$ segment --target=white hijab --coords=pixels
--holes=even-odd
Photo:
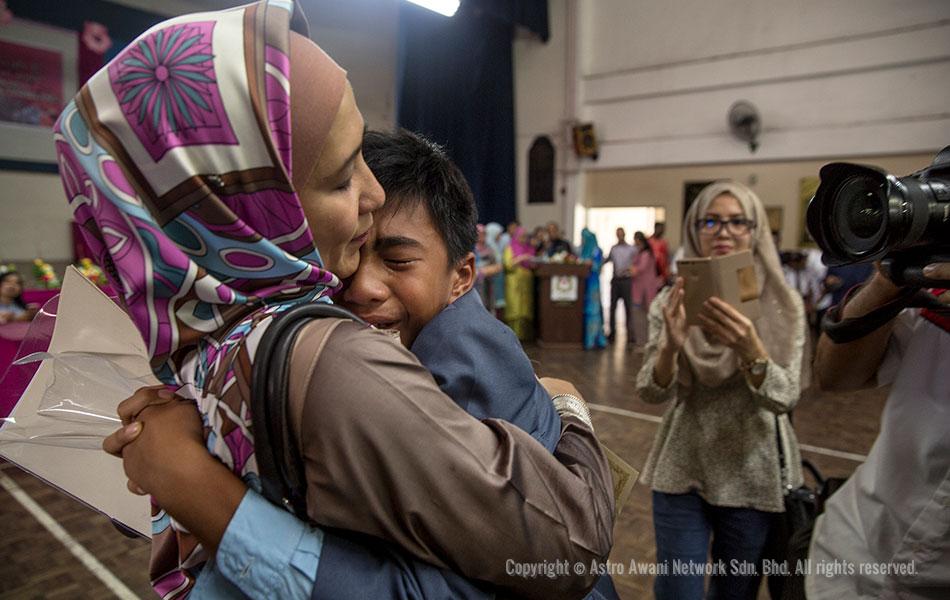
[[[752,190],[737,182],[721,181],[709,185],[700,192],[683,221],[684,257],[691,258],[702,256],[696,222],[703,217],[712,201],[724,193],[736,198],[743,210],[745,217],[754,221],[751,244],[751,249],[760,291],[761,316],[753,323],[771,359],[777,364],[788,367],[794,353],[795,328],[804,326],[804,312],[801,300],[786,284],[777,250],[768,225],[768,217],[763,203]],[[689,327],[683,351],[680,355],[679,383],[690,386],[694,377],[706,387],[716,387],[732,377],[739,367],[739,359],[733,350],[708,338],[700,327]],[[802,390],[809,383],[803,379]],[[803,374],[810,370],[803,368]]]

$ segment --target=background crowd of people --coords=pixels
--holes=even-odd
[[[523,342],[534,339],[537,286],[534,271],[538,264],[549,262],[581,263],[591,268],[584,280],[584,345],[585,349],[602,348],[615,341],[618,328],[616,315],[618,304],[622,301],[625,317],[627,344],[642,348],[646,338],[646,317],[649,306],[660,289],[670,281],[669,248],[664,236],[665,223],[657,222],[652,237],[636,230],[633,245],[626,242],[626,230],[621,226],[616,230],[617,242],[605,252],[593,231],[587,228],[582,229],[580,243],[576,246],[564,238],[560,226],[554,222],[534,228],[531,233],[516,220],[503,229],[499,223],[478,224],[478,241],[474,249],[478,273],[476,285],[485,307],[511,327]],[[612,268],[609,290],[609,318],[604,315],[604,297],[601,291],[601,276],[608,263]]]
[[[628,242],[626,229],[620,225],[616,230],[616,242],[608,249],[602,248],[595,234],[585,227],[577,246],[564,238],[560,226],[554,221],[534,228],[531,233],[516,220],[504,228],[498,223],[478,224],[478,242],[475,248],[478,290],[484,305],[513,329],[523,342],[534,339],[536,321],[537,287],[533,272],[536,265],[548,261],[585,263],[592,268],[585,280],[584,319],[585,349],[602,348],[616,340],[621,327],[625,330],[625,343],[641,351],[648,339],[647,317],[650,306],[659,291],[674,281],[677,260],[684,257],[686,242],[672,256],[665,236],[665,223],[657,222],[652,236],[640,231],[633,232],[633,243]],[[781,251],[779,233],[762,226],[763,231],[771,233],[785,281],[802,299],[809,329],[808,344],[812,346],[817,338],[821,318],[830,307],[839,303],[847,291],[871,277],[873,266],[868,263],[831,267],[822,264],[820,249],[810,248]],[[612,267],[608,290],[601,291],[601,276],[608,264]],[[623,311],[623,323],[617,318],[619,308]]]

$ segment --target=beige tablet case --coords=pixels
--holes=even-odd
[[[751,252],[743,251],[724,256],[682,259],[677,262],[678,275],[684,278],[684,301],[688,325],[700,325],[698,316],[704,302],[711,296],[717,296],[731,305],[748,318],[755,319],[760,315],[758,284]]]

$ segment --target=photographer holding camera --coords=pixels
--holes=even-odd
[[[815,373],[822,389],[857,389],[874,384],[893,384],[882,415],[880,431],[865,462],[829,500],[814,527],[810,549],[811,567],[804,584],[809,600],[855,598],[947,599],[950,595],[950,383],[946,382],[950,367],[950,263],[946,253],[950,242],[950,152],[943,150],[931,168],[901,179],[872,169],[850,165],[830,165],[822,169],[822,185],[809,208],[809,229],[824,251],[826,263],[843,264],[885,259],[867,283],[827,314],[816,352]]]

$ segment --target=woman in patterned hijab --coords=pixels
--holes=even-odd
[[[383,192],[359,155],[363,125],[343,70],[309,40],[290,30],[290,4],[273,1],[225,11],[184,16],[161,23],[138,38],[86,84],[64,110],[54,132],[64,188],[75,218],[145,341],[156,377],[185,396],[197,400],[205,421],[208,449],[234,472],[252,483],[256,477],[248,399],[242,384],[249,382],[253,353],[244,342],[247,335],[278,312],[302,302],[323,301],[358,265],[360,248],[372,223],[371,211],[382,205]],[[178,534],[156,506],[152,574],[156,590],[162,597],[191,584],[186,569],[203,556],[194,537]],[[310,118],[291,123],[291,110]],[[302,151],[291,153],[291,134]]]
[[[354,270],[383,194],[360,154],[364,125],[343,71],[305,36],[307,27],[287,0],[263,0],[236,9],[182,16],[160,23],[138,38],[86,84],[60,116],[54,134],[64,188],[77,222],[146,343],[155,375],[179,395],[198,403],[206,449],[240,481],[227,474],[227,490],[199,477],[197,488],[166,492],[171,480],[145,487],[172,513],[153,503],[152,583],[162,598],[186,596],[247,488],[259,489],[249,388],[257,341],[277,313],[303,302],[324,302]],[[359,443],[390,444],[367,468],[340,469],[359,480],[330,479],[318,506],[325,514],[338,507],[333,525],[394,540],[419,558],[454,568],[467,576],[517,586],[519,581],[490,572],[488,554],[473,552],[481,521],[492,517],[508,531],[521,532],[513,551],[553,557],[574,553],[589,561],[593,544],[578,547],[575,540],[589,536],[568,523],[556,530],[543,522],[551,515],[573,513],[566,504],[583,495],[563,493],[581,470],[600,464],[599,449],[565,467],[519,431],[498,436],[457,408],[414,363],[409,365],[414,404],[389,402],[377,412],[400,411],[394,433],[374,427],[367,417],[347,414],[323,438],[365,435]],[[457,471],[470,492],[484,473],[482,491],[502,496],[489,513],[461,523],[432,511],[433,522],[406,510],[405,520],[394,507],[415,501],[411,480],[374,477],[373,469],[393,468],[396,458],[406,465],[439,470],[439,479],[418,493],[454,495],[441,470]],[[445,464],[435,467],[418,456],[419,423],[440,425],[458,452],[433,451]],[[361,364],[353,364],[343,389],[318,385],[322,402],[359,393]],[[523,476],[551,481],[538,489],[540,511],[524,512],[532,496],[521,483],[499,486],[497,482]],[[332,443],[325,453],[307,459],[325,467],[333,461],[346,466],[365,456],[332,457]],[[182,463],[145,470],[197,470],[193,453]],[[143,441],[162,431],[158,417],[145,420]],[[463,551],[452,552],[447,526],[467,540]],[[605,530],[603,513],[582,524],[588,532]],[[175,510],[180,507],[201,509],[204,518],[189,521]],[[151,449],[184,445],[185,437],[168,436]],[[383,507],[397,517],[395,524],[370,519]],[[527,527],[552,532],[556,543],[527,534]],[[381,336],[364,331],[351,336],[379,345]],[[427,420],[420,422],[414,410],[424,406]],[[595,492],[609,494],[609,478]],[[122,451],[130,477],[129,452]]]

